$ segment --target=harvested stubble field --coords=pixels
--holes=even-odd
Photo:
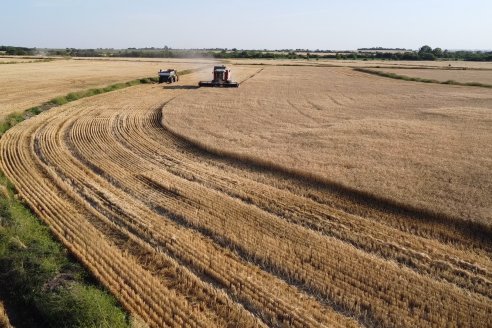
[[[226,62],[239,65],[254,65],[277,66],[311,66],[344,67],[352,67],[357,68],[361,67],[374,68],[388,68],[429,69],[459,69],[482,70],[492,70],[492,62],[487,62],[453,61],[405,61],[383,60],[370,60],[366,61],[360,60],[349,60],[321,59],[317,60],[313,59],[307,60],[302,59],[296,60],[291,60],[287,59],[283,60],[263,59],[230,59]]]
[[[143,57],[139,58],[127,57],[72,57],[73,60],[78,61],[92,61],[115,62],[119,61],[126,62],[147,62],[166,63],[171,65],[170,67],[174,67],[173,65],[192,64],[192,66],[187,68],[192,68],[196,64],[202,64],[209,65],[214,63],[217,59],[209,58],[149,58]]]
[[[492,145],[492,92],[487,89],[433,85],[395,80],[373,76],[343,68],[267,67],[235,93],[203,89],[176,99],[167,109],[164,118],[166,127],[178,134],[216,152],[260,162],[267,162],[274,168],[296,171],[300,174],[336,183],[408,205],[462,218],[488,223],[492,222],[492,189],[491,163]]]
[[[178,61],[154,61],[150,62],[132,61],[68,60],[56,60],[51,62],[29,63],[21,63],[13,65],[0,65],[0,120],[11,113],[21,111],[33,106],[37,106],[55,97],[82,90],[99,87],[118,82],[124,82],[135,79],[156,76],[156,72],[161,68],[173,67],[179,70],[186,68],[195,68],[200,66],[189,61],[182,63]]]
[[[19,58],[15,57],[0,57],[0,64],[9,63],[22,63],[35,61],[40,59]]]
[[[476,232],[473,223],[456,222],[449,226],[438,217],[375,200],[369,195],[346,192],[323,181],[314,182],[294,172],[258,165],[250,159],[209,153],[171,132],[161,121],[170,116],[196,126],[195,116],[188,116],[203,102],[210,120],[223,121],[233,109],[239,122],[250,116],[252,127],[276,130],[275,121],[287,127],[298,126],[302,135],[308,127],[299,117],[313,114],[298,106],[315,92],[303,87],[301,81],[312,85],[316,79],[299,77],[293,68],[274,68],[243,67],[235,69],[236,79],[245,81],[240,89],[192,90],[199,77],[194,74],[182,78],[179,86],[144,85],[77,101],[45,112],[12,128],[0,140],[1,167],[18,189],[20,195],[66,245],[122,303],[130,311],[140,316],[153,327],[332,327],[365,326],[436,327],[440,326],[487,327],[492,324],[492,253],[490,231]],[[321,75],[318,84],[349,87],[348,79],[385,84],[379,78],[346,70],[315,73],[316,68],[302,68],[302,72]],[[346,121],[359,109],[341,108],[345,101],[356,107],[358,98],[341,97],[334,93],[335,116],[345,113]],[[293,103],[280,114],[272,112],[273,96]],[[412,128],[405,125],[390,135],[413,133]],[[290,107],[299,109],[296,121],[284,122],[291,118]],[[269,149],[275,157],[277,147],[284,150],[286,139]],[[381,115],[375,106],[364,109],[367,115]],[[473,125],[477,124],[472,109],[464,112]],[[221,128],[228,131],[236,127],[227,119]],[[473,91],[469,98],[488,98],[485,94]],[[233,136],[228,141],[242,147],[241,140]],[[280,87],[267,87],[265,80],[278,83]],[[433,108],[426,116],[443,116]],[[445,101],[449,97],[442,95],[433,101]],[[266,112],[257,116],[259,107]],[[467,88],[460,96],[470,94]],[[212,132],[204,129],[201,136]],[[390,95],[382,96],[387,103]]]
[[[389,73],[416,78],[420,78],[445,82],[450,80],[465,83],[473,83],[473,82],[492,85],[492,70],[465,70],[433,69],[381,69],[384,73]]]
[[[350,60],[338,60],[336,61],[332,60],[331,62],[346,66],[355,67],[373,67],[377,66],[381,67],[388,66],[398,68],[396,67],[406,68],[416,68],[420,67],[427,68],[455,69],[460,68],[483,70],[482,69],[488,70],[492,70],[492,62],[482,62],[460,61],[404,61],[382,60],[372,60],[366,61],[356,60],[358,61]]]

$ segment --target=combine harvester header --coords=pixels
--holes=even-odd
[[[226,67],[226,66],[223,65],[219,66],[214,66],[213,77],[213,81],[203,81],[199,82],[199,87],[231,87],[235,88],[239,87],[239,83],[232,80],[231,70]]]

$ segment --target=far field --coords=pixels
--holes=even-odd
[[[242,85],[240,89],[232,92],[210,89],[201,89],[178,98],[166,107],[164,113],[164,125],[172,131],[217,153],[267,163],[274,169],[293,170],[299,174],[341,185],[414,207],[421,208],[455,217],[488,223],[492,223],[492,160],[492,92],[488,89],[408,82],[373,76],[346,68],[266,67],[262,72]],[[492,71],[479,72],[480,76],[492,78]],[[445,75],[448,71],[427,70],[432,73]]]
[[[455,70],[427,69],[380,69],[387,73],[392,73],[411,77],[416,78],[420,78],[440,81],[441,82],[445,82],[451,80],[464,83],[470,83],[475,82],[490,85],[492,85],[492,70]]]
[[[33,61],[37,60],[41,60],[39,59],[24,58],[12,57],[0,57],[0,64],[11,63],[24,63]]]
[[[183,76],[176,85],[145,84],[79,100],[49,110],[14,126],[0,138],[0,166],[26,204],[117,299],[127,311],[142,318],[150,327],[436,327],[492,327],[492,93],[490,89],[400,81],[355,71],[348,67],[316,67],[310,62],[245,62],[231,66],[234,78],[242,83],[239,89],[197,89],[197,81],[210,78],[213,61],[208,69]],[[27,73],[35,65],[49,77],[25,80],[34,89],[50,86],[36,101],[66,93],[71,78],[78,89],[112,80],[151,76],[164,64],[186,69],[202,66],[203,62],[165,62],[89,60],[7,65]],[[16,108],[26,108],[22,85],[18,81],[9,104]],[[4,74],[0,84],[8,87]]]
[[[246,65],[251,64],[259,65],[261,64],[271,66],[279,65],[298,66],[296,65],[307,66],[358,67],[370,67],[374,68],[379,67],[402,68],[428,68],[451,69],[461,68],[483,70],[492,70],[492,63],[490,62],[449,61],[403,61],[381,60],[346,60],[324,59],[317,60],[313,59],[309,60],[291,60],[253,59],[229,59],[228,62],[235,64],[242,64]]]
[[[186,68],[195,68],[204,64],[199,62],[195,64],[185,60],[143,61],[73,60],[58,59],[50,62],[26,63],[0,65],[0,119],[13,112],[22,111],[30,107],[36,106],[57,96],[61,96],[71,92],[104,86],[114,83],[155,76],[160,68],[174,68],[179,70]]]

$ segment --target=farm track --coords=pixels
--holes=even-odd
[[[474,238],[444,226],[409,217],[404,213],[386,211],[353,201],[295,176],[249,165],[240,160],[222,158],[203,151],[164,128],[160,123],[168,102],[189,89],[162,90],[160,86],[140,86],[76,102],[39,115],[11,129],[2,139],[0,151],[2,168],[31,208],[49,225],[57,236],[131,312],[136,313],[152,326],[225,327],[248,327],[405,326],[434,327],[445,325],[466,327],[490,326],[492,315],[492,266],[490,241]],[[181,83],[194,83],[193,76],[186,76]]]

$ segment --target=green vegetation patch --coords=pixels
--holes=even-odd
[[[105,87],[99,88],[95,88],[76,92],[72,92],[64,96],[56,97],[43,105],[54,107],[53,106],[58,106],[80,99],[118,90],[136,85],[143,84],[153,83],[157,82],[157,78],[144,78],[140,79],[134,80],[128,82],[120,83],[113,84]]]
[[[83,267],[71,259],[65,248],[55,240],[48,227],[35,217],[25,205],[18,200],[12,185],[4,175],[0,174],[0,281],[9,283],[1,283],[0,292],[7,306],[13,309],[15,313],[16,324],[23,327],[129,327],[129,320],[126,314],[118,305],[115,299],[92,280]]]

